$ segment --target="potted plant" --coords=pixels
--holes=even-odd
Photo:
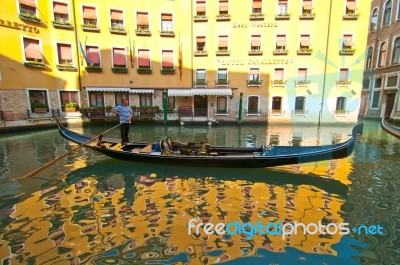
[[[46,104],[42,103],[35,103],[31,104],[31,105],[33,112],[38,113],[43,113],[48,112],[48,106]]]
[[[112,108],[112,106],[106,106],[105,109],[107,113],[110,113]]]
[[[78,106],[78,104],[74,102],[68,102],[70,103],[66,103],[65,106],[65,112],[75,112]]]

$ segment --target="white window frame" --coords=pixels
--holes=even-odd
[[[54,3],[62,3],[67,5],[68,11],[68,22],[71,23],[71,14],[70,9],[69,2],[60,0],[53,0],[55,1],[51,1],[50,4],[51,4],[50,8],[52,15],[51,13],[52,17],[52,20],[55,21],[53,6],[54,6]]]
[[[125,57],[125,66],[128,67],[128,59],[126,57],[127,52],[127,48],[123,46],[111,46],[111,64],[112,62],[111,66],[114,67],[114,55],[113,57],[114,53],[114,48],[121,49],[125,50],[124,51]]]
[[[98,29],[99,25],[99,20],[98,9],[97,5],[85,4],[81,4],[81,15],[82,19],[81,20],[82,24],[84,24],[83,9],[83,7],[94,7],[96,11],[96,26]]]
[[[100,45],[96,44],[85,44],[84,48],[85,50],[85,54],[87,53],[86,48],[87,46],[96,47],[98,48],[99,56],[99,66],[102,67],[102,60],[101,53],[101,49]]]
[[[171,20],[172,24],[172,30],[173,32],[175,27],[174,22],[174,17],[175,17],[173,12],[160,12],[160,30],[163,30],[162,25],[162,14],[171,14],[172,16],[172,22]]]
[[[75,58],[73,43],[69,42],[56,42],[56,51],[55,49],[56,57],[54,58],[57,58],[57,64],[61,64],[58,62],[60,62],[60,58],[58,56],[58,44],[64,44],[69,45],[71,46],[71,50],[72,62],[71,66],[75,67]]]
[[[42,42],[41,38],[34,37],[25,35],[21,35],[21,45],[23,58],[24,64],[25,62],[29,62],[31,61],[27,61],[26,58],[24,46],[24,38],[37,40],[39,41],[39,45],[41,53],[43,57],[42,56],[43,62],[44,65],[45,63]]]
[[[38,0],[34,0],[35,2],[36,7],[35,10],[35,15],[38,16]],[[18,8],[18,14],[22,13],[21,12],[20,8],[20,4],[19,0],[16,0],[16,4]],[[52,11],[52,8],[51,9]]]
[[[109,21],[109,26],[111,30],[112,25],[111,10],[122,11],[123,19],[123,26],[124,30],[126,26],[125,25],[125,14],[124,9],[121,8],[109,7],[109,13],[108,11]]]
[[[45,90],[46,92],[46,101],[47,101],[46,103],[48,107],[49,111],[51,109],[50,104],[50,98],[49,89],[45,88],[26,88],[27,100],[27,107],[28,105],[31,110],[32,110],[32,108],[30,100],[29,91]]]
[[[247,99],[246,110],[246,116],[259,116],[261,115],[261,111],[260,107],[261,99],[260,95],[248,95],[246,99]],[[257,97],[258,101],[257,102],[257,113],[249,113],[249,98],[252,97]]]

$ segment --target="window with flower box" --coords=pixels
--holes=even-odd
[[[150,35],[151,33],[149,29],[149,17],[147,12],[137,12],[137,17],[136,15],[137,21],[137,25],[136,34],[139,35]]]
[[[126,33],[124,22],[124,17],[123,10],[111,9],[110,10],[110,23],[111,27],[110,28],[110,32],[115,33]]]
[[[36,1],[34,0],[19,0],[19,16],[21,19],[28,20],[34,22],[39,22],[41,21],[38,15]]]
[[[222,36],[218,36],[218,49],[216,53],[216,55],[229,55],[230,53],[229,49],[228,48],[228,36],[226,35],[220,35]]]
[[[310,82],[307,78],[307,74],[308,70],[307,68],[298,68],[297,76],[296,81],[296,86],[306,86],[310,84]]]
[[[228,20],[230,19],[229,10],[229,0],[219,0],[219,11],[217,17],[217,21]]]
[[[112,71],[115,73],[124,73],[128,72],[126,55],[126,51],[125,48],[119,48],[116,47],[112,48],[112,58],[113,66]]]
[[[349,69],[347,68],[340,68],[339,71],[339,80],[337,81],[337,85],[342,85],[346,86],[351,84],[351,81],[349,79]]]
[[[57,43],[57,47],[58,63],[57,68],[60,70],[73,70],[77,69],[74,67],[73,59],[72,46],[71,44]]]
[[[353,35],[351,34],[344,34],[342,38],[342,48],[340,51],[340,55],[353,55],[355,52],[353,37]]]
[[[87,63],[86,70],[92,72],[98,72],[102,71],[101,65],[100,62],[100,50],[98,46],[86,46],[86,51]]]
[[[175,73],[174,64],[173,51],[171,50],[162,50],[162,64],[161,73],[164,74],[173,74]]]
[[[204,21],[208,21],[208,18],[206,14],[206,1],[202,0],[196,0],[196,14],[194,18],[194,21],[198,21],[199,22]]]
[[[251,35],[251,45],[249,53],[249,55],[262,55],[263,52],[261,50],[261,35]]]
[[[150,50],[146,49],[139,49],[138,52],[138,65],[137,72],[140,73],[150,73],[152,72],[150,62]]]
[[[70,22],[69,13],[68,4],[63,2],[53,2],[53,16],[54,20],[52,22],[53,26],[58,27],[60,27],[71,28],[72,26]]]
[[[229,84],[227,68],[218,68],[217,71],[217,75],[216,86],[228,86]]]
[[[286,39],[286,35],[284,34],[278,34],[276,37],[276,49],[274,50],[274,54],[277,55],[284,55],[288,54],[288,52],[286,48],[287,44]]]
[[[173,28],[173,15],[168,13],[162,13],[161,16],[161,33],[160,31],[161,36],[175,36],[175,34]]]
[[[98,22],[97,19],[96,7],[90,6],[82,6],[82,12],[83,20],[82,29],[85,30],[94,31],[98,31],[99,29],[97,23]]]
[[[297,50],[297,54],[302,55],[308,55],[312,54],[312,49],[310,48],[311,44],[310,39],[310,35],[308,34],[301,34],[300,37],[300,47],[298,51]]]
[[[44,68],[45,67],[44,60],[41,49],[41,41],[38,39],[23,37],[24,51],[24,64],[25,66],[34,67]]]
[[[274,71],[274,79],[272,81],[272,86],[285,86],[286,84],[286,80],[284,80],[284,68],[275,68]]]
[[[249,79],[247,81],[247,85],[248,87],[255,86],[260,87],[262,81],[260,79],[260,72],[259,68],[250,68],[249,75]]]
[[[205,87],[207,86],[206,75],[206,69],[197,69],[196,72],[196,80],[194,82],[194,86],[197,87]]]
[[[344,14],[343,18],[346,19],[357,19],[358,17],[358,13],[356,13],[357,8],[356,5],[356,1],[354,0],[346,0],[345,14]]]
[[[300,19],[313,19],[315,15],[313,12],[313,9],[312,0],[303,0],[302,7],[301,16],[300,14]]]
[[[288,0],[278,0],[277,11],[276,18],[279,19],[286,19],[290,18],[290,13],[288,11]]]
[[[207,55],[206,44],[206,37],[204,36],[197,36],[196,39],[196,50],[194,54],[194,55],[199,56],[205,56]]]

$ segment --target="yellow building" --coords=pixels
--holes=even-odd
[[[225,0],[159,1],[127,1],[107,2],[91,0],[17,0],[4,2],[0,13],[1,38],[0,49],[0,109],[6,122],[18,122],[51,118],[56,111],[67,117],[81,117],[79,112],[66,112],[65,103],[76,102],[87,117],[108,117],[103,108],[119,104],[123,98],[129,98],[131,106],[142,107],[135,109],[136,118],[163,119],[162,111],[153,110],[164,109],[163,98],[168,96],[168,120],[229,121],[256,121],[353,122],[357,119],[360,100],[364,56],[370,7],[355,0],[327,1],[303,0],[276,0],[270,3],[264,0],[249,0],[237,2]],[[103,109],[95,114],[94,108]]]

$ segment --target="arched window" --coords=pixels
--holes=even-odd
[[[386,52],[386,44],[385,42],[380,45],[379,56],[378,63],[378,67],[384,66],[385,62]]]
[[[393,46],[392,59],[392,64],[398,64],[400,60],[400,37],[397,37],[394,42]]]
[[[378,10],[379,9],[375,8],[372,13],[370,20],[370,32],[376,31],[377,27],[378,14]]]
[[[374,48],[370,47],[367,52],[366,63],[366,69],[370,69],[372,65],[372,61],[373,49]]]
[[[384,10],[383,25],[388,25],[390,23],[391,19],[392,5],[392,1],[390,0],[388,1],[387,1],[385,5]]]

